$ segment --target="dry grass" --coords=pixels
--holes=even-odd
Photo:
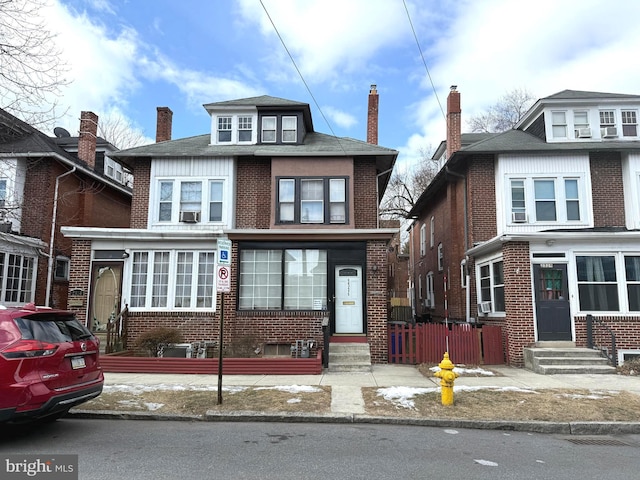
[[[409,408],[401,406],[392,400],[387,400],[379,394],[379,388],[363,388],[367,414],[374,415],[425,418],[452,418],[482,420],[547,421],[567,422],[574,421],[637,421],[640,417],[640,396],[631,393],[593,392],[585,390],[539,390],[530,392],[494,390],[485,389],[481,390],[455,392],[453,406],[442,406],[440,392],[429,392],[414,396],[415,408]]]
[[[208,410],[221,411],[300,412],[308,412],[329,413],[331,401],[330,387],[317,387],[318,391],[310,392],[290,392],[267,388],[247,388],[228,391],[223,390],[221,406],[217,404],[218,398],[217,391],[187,390],[155,390],[136,393],[129,391],[105,391],[97,398],[84,404],[79,408],[87,410],[102,410],[148,412],[167,414],[179,414],[204,415]]]
[[[411,399],[412,405],[406,406],[401,400],[406,398],[383,397],[390,390],[374,387],[362,388],[366,414],[377,416],[423,418],[448,418],[482,420],[547,421],[567,422],[576,421],[640,421],[640,395],[623,392],[597,392],[585,390],[550,390],[512,391],[508,389],[475,389],[456,391],[454,406],[442,406],[440,393],[431,389],[414,389],[404,388],[402,393],[415,393]],[[281,387],[232,387],[223,390],[223,405],[217,405],[217,391],[213,390],[128,390],[124,391],[107,389],[98,398],[84,404],[79,408],[87,410],[101,410],[147,412],[166,414],[204,415],[209,410],[221,412],[239,411],[309,413],[331,413],[331,387],[308,387],[311,391],[304,389],[285,390]],[[628,371],[619,373],[630,375],[640,373],[640,361],[635,364],[625,364]],[[417,368],[427,377],[433,378],[432,365],[421,365]]]

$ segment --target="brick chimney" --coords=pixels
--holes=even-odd
[[[447,99],[447,136],[446,140],[447,152],[447,160],[450,156],[461,148],[461,107],[460,94],[457,90],[457,86],[453,85]]]
[[[367,131],[367,143],[378,145],[378,110],[379,98],[376,84],[371,84],[370,91],[368,98],[368,108]]]
[[[170,108],[166,107],[157,107],[157,116],[156,139],[156,143],[167,141],[171,140],[172,130],[172,117],[173,113]]]
[[[98,117],[95,113],[88,111],[82,111],[81,113],[78,146],[78,158],[83,161],[93,169],[95,167],[96,151],[97,137]]]

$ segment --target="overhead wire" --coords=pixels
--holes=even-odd
[[[428,67],[418,38],[412,21],[410,13],[405,0],[403,0],[403,3],[412,32],[417,46],[424,66],[428,76],[431,86],[444,119],[446,120],[446,115],[443,108],[439,98],[432,78]]]

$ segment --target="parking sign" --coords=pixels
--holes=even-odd
[[[231,261],[231,245],[232,247],[231,240],[221,239],[217,241],[218,253],[218,264],[225,265],[230,265]]]
[[[216,291],[220,293],[230,293],[231,276],[229,267],[222,265],[218,265],[216,269]]]

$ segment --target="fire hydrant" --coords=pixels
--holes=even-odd
[[[455,378],[459,377],[459,373],[453,372],[455,365],[450,361],[448,352],[444,352],[443,360],[439,363],[440,371],[435,372],[435,376],[441,379],[440,386],[441,384],[441,397],[442,405],[453,405],[454,401],[454,397],[453,390]]]

